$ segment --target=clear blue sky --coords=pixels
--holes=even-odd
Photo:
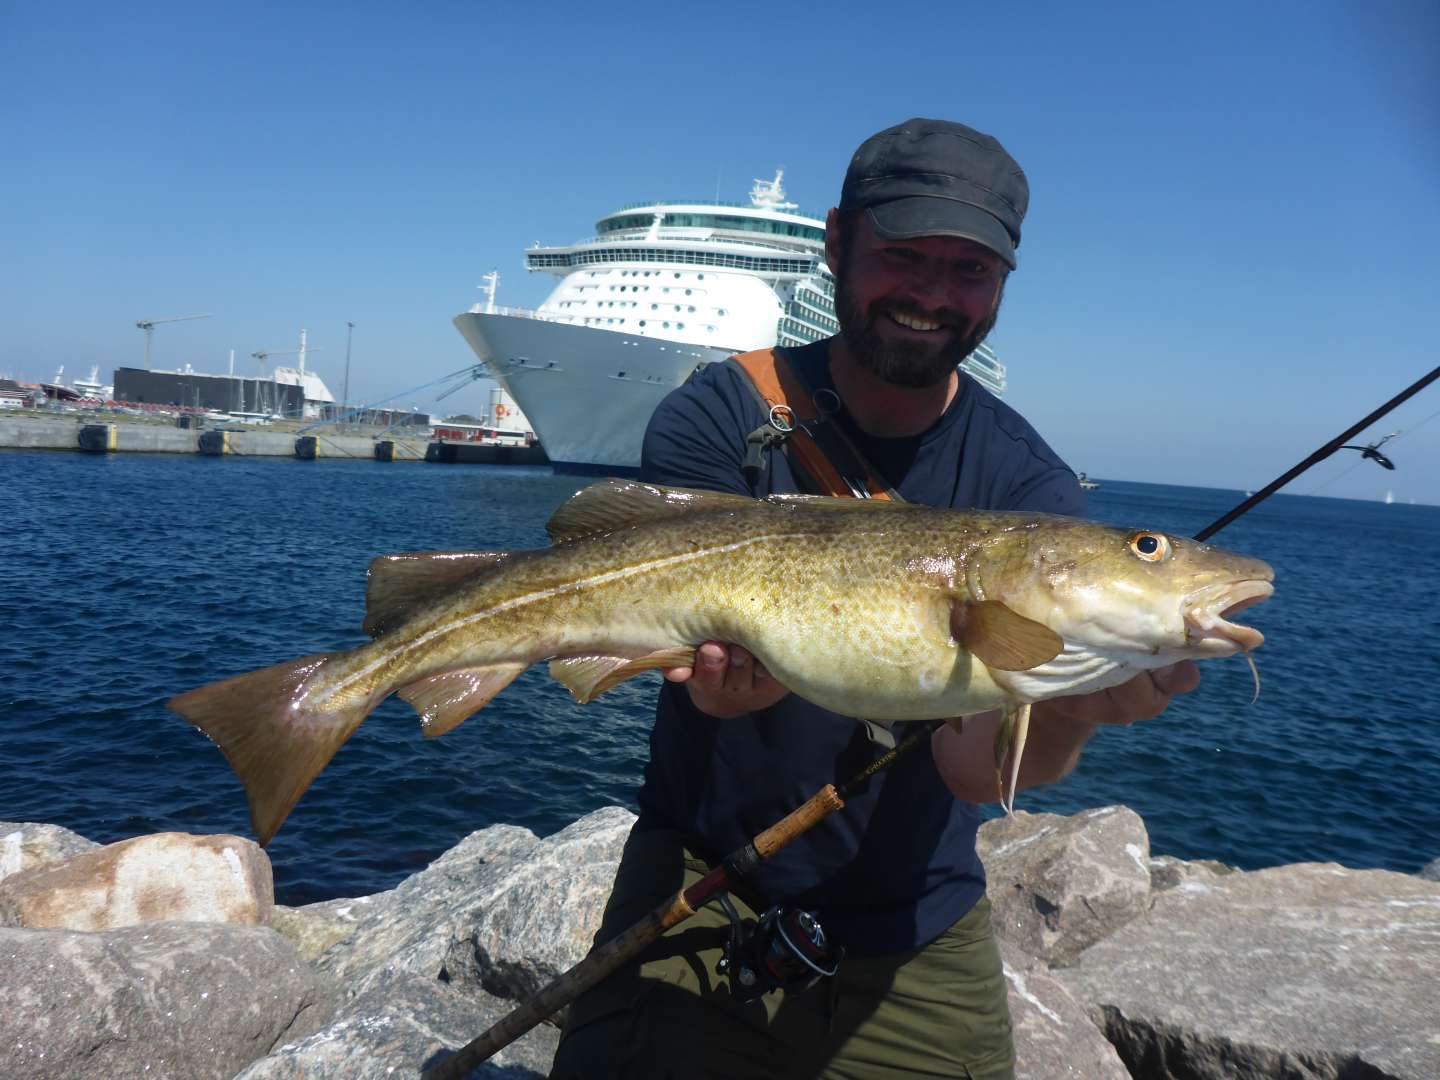
[[[1440,297],[1440,6],[1429,0],[1176,4],[957,4],[710,5],[494,4],[80,4],[60,2],[0,8],[0,266],[0,373],[34,379],[143,362],[137,319],[212,311],[213,318],[156,328],[154,365],[223,371],[232,347],[241,369],[257,349],[290,348],[306,326],[316,368],[339,392],[347,321],[355,322],[351,398],[377,400],[464,366],[473,359],[449,319],[477,300],[482,273],[498,268],[502,304],[537,306],[554,280],[523,271],[523,247],[585,238],[604,212],[643,199],[743,198],[752,181],[784,165],[789,196],[808,210],[832,206],[850,153],[867,134],[915,114],[958,119],[997,135],[1027,169],[1033,192],[1021,255],[993,341],[1010,370],[1010,399],[1075,467],[1099,477],[1257,488],[1435,365]],[[1296,482],[1291,492],[1440,502],[1440,417],[1391,443],[1398,473],[1335,459]],[[1379,425],[1374,434],[1420,424],[1440,408],[1436,386]],[[482,393],[456,394],[440,408],[480,407]]]

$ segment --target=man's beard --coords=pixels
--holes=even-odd
[[[999,299],[988,318],[973,326],[965,316],[951,309],[925,313],[885,300],[876,300],[866,311],[860,308],[848,286],[848,273],[842,272],[835,285],[835,305],[842,338],[859,365],[885,382],[908,388],[932,387],[946,378],[989,334],[998,317]],[[885,340],[877,331],[876,322],[892,311],[915,315],[927,321],[940,323],[947,330],[935,331],[937,337],[944,336],[936,345]]]

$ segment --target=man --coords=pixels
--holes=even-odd
[[[735,999],[717,968],[731,921],[711,904],[571,1008],[553,1077],[1011,1077],[1013,1050],[1004,981],[974,843],[981,803],[997,800],[993,747],[997,714],[938,730],[928,747],[902,758],[832,816],[751,873],[733,896],[742,916],[753,918],[774,903],[809,910],[845,953],[836,976],[804,991],[777,990],[749,1003]],[[887,482],[908,501],[951,507],[1081,514],[1085,506],[1076,478],[1021,417],[956,369],[994,326],[1008,274],[1014,268],[1029,188],[1021,169],[995,140],[963,125],[917,118],[871,137],[856,152],[827,225],[826,258],[835,278],[839,336],[786,353],[811,388],[832,390],[843,405],[834,419]],[[695,667],[666,672],[639,807],[598,940],[611,938],[825,785],[851,777],[879,754],[867,727],[793,696],[740,647],[708,641],[697,652]],[[711,365],[661,403],[647,431],[641,475],[652,482],[757,495],[801,490],[785,456],[775,451],[759,473],[745,470],[746,436],[763,423],[762,408],[733,365]],[[1019,787],[1058,780],[1072,768],[1097,725],[1149,718],[1199,681],[1193,664],[1155,671],[1105,693],[1036,704]]]

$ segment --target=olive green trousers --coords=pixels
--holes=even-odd
[[[745,1005],[736,1000],[716,968],[729,934],[729,920],[713,901],[651,945],[638,959],[581,997],[568,1009],[550,1080],[787,1080],[928,1077],[1011,1080],[1014,1076],[1012,1032],[1002,965],[990,925],[989,903],[982,898],[978,906],[928,946],[883,957],[846,956],[836,976],[800,993],[775,991]],[[677,833],[649,831],[630,835],[596,942],[608,941],[708,871],[708,866],[686,851]],[[738,896],[731,897],[743,920],[758,914]]]

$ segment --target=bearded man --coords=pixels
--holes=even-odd
[[[778,989],[749,1000],[734,995],[719,970],[732,918],[712,903],[571,1007],[552,1077],[722,1078],[1013,1077],[1014,1051],[1004,978],[975,844],[981,804],[998,799],[993,749],[998,713],[939,728],[927,747],[901,758],[834,814],[748,874],[731,895],[743,924],[774,906],[812,914],[842,957],[835,975],[804,988]],[[1019,242],[1029,192],[1024,172],[996,140],[961,124],[916,118],[874,135],[857,149],[827,223],[826,258],[835,282],[839,335],[784,354],[811,390],[840,403],[829,418],[904,500],[942,507],[1084,514],[1084,498],[1075,476],[1021,416],[957,368],[993,327]],[[874,729],[792,695],[739,646],[709,641],[698,650],[695,666],[665,673],[639,805],[597,943],[612,938],[828,784],[850,778],[882,752]],[[766,422],[765,408],[737,366],[716,363],[665,398],[646,431],[641,478],[656,483],[758,496],[804,490],[786,455],[773,451],[761,469],[746,468],[747,437]],[[1018,788],[1051,782],[1069,773],[1096,727],[1152,717],[1199,682],[1192,663],[1147,673],[1113,690],[1035,704]]]

